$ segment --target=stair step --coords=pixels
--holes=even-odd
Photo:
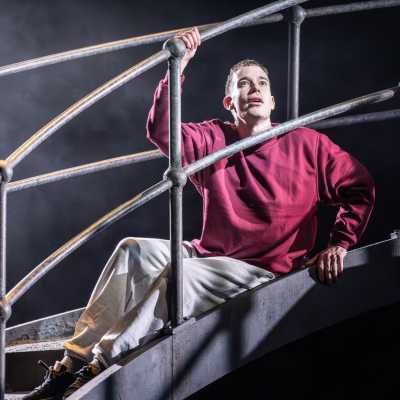
[[[21,343],[14,345],[6,347],[6,353],[34,352],[41,351],[60,350],[63,348],[63,344],[66,339],[61,339],[54,341],[49,341],[33,342]]]
[[[42,360],[49,365],[53,365],[55,361],[62,358],[64,352],[63,343],[66,339],[51,340],[35,342],[30,341],[14,344],[6,347],[6,391],[10,393],[9,396],[14,396],[13,392],[19,392],[28,391],[42,383],[45,372],[43,368],[38,365],[38,360]],[[16,399],[21,398],[22,394],[17,397],[6,397],[12,399]],[[25,372],[23,375],[23,379],[21,379],[21,367]]]

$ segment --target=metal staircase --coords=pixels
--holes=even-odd
[[[224,22],[201,27],[202,41],[208,40],[235,28],[287,20],[289,27],[288,121],[263,133],[239,141],[184,168],[180,164],[180,87],[179,60],[185,49],[180,39],[169,40],[163,49],[107,82],[71,106],[36,132],[5,160],[0,160],[0,400],[4,398],[5,388],[9,393],[8,398],[18,398],[17,393],[30,389],[42,380],[35,365],[39,358],[50,363],[61,356],[61,341],[70,335],[81,310],[76,310],[5,329],[13,304],[44,276],[70,254],[119,219],[166,191],[171,190],[171,258],[174,277],[172,328],[126,356],[121,362],[110,367],[70,397],[74,399],[183,399],[224,375],[258,357],[315,331],[359,314],[400,300],[399,239],[396,233],[388,240],[348,252],[345,262],[346,272],[341,280],[330,288],[316,282],[313,268],[297,271],[241,294],[197,319],[182,320],[182,259],[181,255],[182,227],[182,191],[186,178],[223,158],[301,126],[341,126],[400,117],[400,110],[350,116],[318,122],[361,106],[390,99],[400,91],[398,86],[346,101],[299,117],[299,85],[300,29],[304,19],[350,12],[400,6],[400,0],[367,1],[305,10],[298,5],[307,0],[279,0]],[[103,97],[150,69],[168,60],[170,72],[170,169],[163,180],[117,207],[67,242],[38,265],[6,294],[6,233],[7,195],[11,192],[120,166],[161,157],[160,151],[153,151],[124,156],[12,182],[13,171],[23,159],[60,128]],[[65,61],[172,38],[179,30],[171,31],[92,46],[0,67],[0,76],[11,74]],[[287,15],[280,12],[289,8]]]
[[[350,251],[345,260],[345,274],[333,287],[317,283],[314,268],[299,270],[243,293],[196,319],[190,319],[171,332],[164,332],[158,337],[128,354],[120,363],[112,366],[71,396],[71,400],[84,399],[126,399],[139,398],[144,400],[183,399],[232,371],[284,345],[364,312],[400,302],[400,238],[394,232],[391,239]],[[71,335],[74,324],[82,309],[80,309],[9,328],[7,332],[7,386],[9,394],[26,391],[40,382],[42,378],[40,371],[35,365],[39,358],[52,363],[62,355],[62,339]],[[21,367],[27,369],[22,382],[20,371]]]

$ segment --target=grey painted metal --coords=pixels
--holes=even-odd
[[[85,396],[90,394],[90,398],[103,398],[105,385],[112,386],[124,400],[134,390],[138,398],[156,398],[163,399],[166,388],[172,388],[175,381],[178,391],[185,390],[198,390],[204,383],[204,379],[215,380],[214,372],[221,370],[221,364],[228,364],[227,368],[237,368],[229,364],[234,358],[233,346],[241,354],[243,343],[249,344],[247,340],[241,339],[256,329],[262,337],[265,333],[265,344],[270,347],[268,351],[307,335],[318,329],[365,311],[395,302],[400,294],[398,290],[399,280],[392,276],[393,271],[399,275],[400,247],[399,235],[396,231],[391,234],[391,239],[350,251],[345,261],[345,274],[343,278],[347,292],[343,292],[342,280],[332,287],[316,284],[314,269],[298,271],[282,277],[278,281],[261,286],[247,295],[243,294],[245,300],[240,300],[240,296],[228,302],[236,301],[235,305],[229,306],[232,317],[237,319],[240,326],[246,320],[246,328],[244,334],[242,328],[236,326],[230,332],[225,324],[229,324],[230,318],[220,307],[200,317],[198,321],[193,318],[181,325],[173,331],[174,337],[167,336],[161,339],[156,339],[133,352],[116,365],[107,370],[111,381],[102,376],[100,387],[90,390],[90,385],[85,392]],[[14,345],[7,348],[7,386],[15,391],[27,390],[36,385],[42,380],[42,372],[33,366],[41,357],[51,364],[62,355],[62,341],[45,342]],[[168,357],[168,364],[164,363],[167,352],[175,351],[184,359],[189,344],[196,347],[196,353],[193,358],[193,348],[189,353],[189,374],[182,377],[182,369],[173,369],[172,360]],[[158,355],[153,351],[148,351],[167,339],[172,341],[167,349],[163,348]],[[153,367],[158,373],[162,372],[171,380],[166,382],[161,380],[159,375],[152,375],[142,363]],[[210,335],[201,328],[204,317],[214,326]],[[254,306],[265,312],[260,321],[254,321]],[[59,324],[62,314],[47,318],[47,324]],[[22,362],[26,369],[23,382],[20,378],[20,366]],[[257,301],[257,290],[263,290],[261,305]],[[215,347],[217,352],[225,349],[226,355],[215,354]],[[182,361],[174,360],[174,365],[181,367]],[[306,290],[307,299],[304,295],[304,284],[308,290],[312,285],[312,291]],[[362,294],[354,298],[354,290]],[[323,307],[334,307],[333,312]],[[82,310],[74,310],[69,313],[78,313]],[[244,357],[244,364],[250,359]],[[64,317],[69,318],[68,313],[64,313]],[[249,316],[249,303],[252,309]],[[347,306],[342,307],[340,300]],[[266,295],[271,300],[265,301]],[[335,309],[335,301],[339,305]],[[365,274],[360,283],[360,277]],[[315,306],[321,307],[315,311]],[[261,330],[265,324],[266,330]],[[217,317],[212,317],[216,313]]]
[[[184,170],[188,176],[189,176],[207,167],[224,158],[232,155],[249,147],[256,145],[283,134],[302,126],[306,126],[318,121],[337,115],[367,104],[376,103],[388,100],[400,91],[400,86],[395,87],[369,94],[328,107],[319,110],[305,115],[293,120],[288,121],[256,135],[238,141],[191,164],[185,167]]]
[[[120,50],[133,47],[150,44],[163,42],[168,39],[173,38],[176,34],[192,28],[193,27],[184,27],[162,32],[138,36],[100,44],[57,53],[50,55],[18,62],[0,67],[0,77],[43,67],[77,59]],[[243,27],[260,25],[282,21],[285,17],[279,13],[249,22],[243,25]],[[222,22],[217,22],[198,26],[199,31],[203,31],[221,24]]]
[[[6,178],[2,173],[0,184],[0,299],[2,308],[0,318],[0,400],[4,400],[5,388],[5,345],[6,347],[5,335],[6,323],[8,318],[5,312],[5,308],[7,304],[5,300],[6,290],[6,230],[7,208],[7,192],[6,188],[7,182]]]
[[[110,42],[100,44],[67,51],[33,59],[19,62],[0,67],[0,77],[16,73],[30,70],[67,61],[100,54],[127,48],[153,43],[162,42],[174,36],[178,33],[190,28],[180,28],[172,30]],[[283,14],[268,16],[275,11],[268,12],[260,13],[252,17],[249,13],[242,15],[246,16],[241,22],[235,23],[225,30],[221,30],[220,34],[233,28],[277,22],[283,20]],[[211,23],[197,27],[202,31],[206,31],[217,28],[225,24],[225,22]],[[274,4],[282,2],[273,2],[273,8],[277,11],[308,0],[290,1],[284,1],[289,5],[278,7]],[[237,19],[236,17],[229,22]],[[205,36],[202,40],[206,40]],[[207,36],[207,39],[212,38]]]
[[[206,30],[206,31],[201,33],[202,42],[222,34],[230,30],[243,26],[247,23],[288,8],[299,4],[304,3],[309,0],[282,0],[280,1],[276,1],[230,19],[219,25]]]
[[[28,274],[7,293],[6,298],[7,302],[11,305],[13,304],[42,277],[51,270],[66,257],[96,235],[126,215],[169,189],[173,185],[169,180],[165,180],[156,184],[114,209],[73,238],[67,242],[43,261]]]
[[[9,327],[6,330],[6,346],[12,346],[24,343],[28,343],[37,341],[54,340],[58,338],[65,338],[72,335],[74,331],[75,325],[84,308],[80,308],[58,314]]]
[[[185,182],[179,179],[179,174],[182,174],[181,155],[181,86],[180,71],[181,59],[180,55],[184,55],[185,49],[176,56],[171,57],[169,61],[169,169],[165,175],[172,180],[173,185],[170,190],[170,241],[171,259],[172,289],[170,292],[172,296],[170,307],[173,327],[180,325],[183,319],[183,265],[182,261],[183,257],[182,250],[182,190]]]
[[[162,42],[174,36],[178,33],[191,28],[192,27],[185,27],[167,31],[133,37],[67,51],[33,59],[18,62],[0,67],[0,77],[59,63],[72,60],[138,46],[160,42]],[[315,17],[367,10],[400,6],[400,0],[394,0],[384,1],[385,0],[374,1],[358,2],[338,6],[322,7],[307,10],[307,17]],[[254,20],[245,23],[240,27],[246,27],[279,22],[284,20],[284,14],[277,13],[272,15]],[[197,26],[202,31],[219,25],[223,22],[219,22]]]
[[[287,119],[293,119],[298,117],[299,113],[299,93],[300,71],[300,43],[301,25],[306,16],[305,10],[300,6],[295,6],[288,10],[288,27],[289,31],[288,48],[288,73],[287,96]]]
[[[82,165],[45,174],[16,181],[8,184],[7,191],[8,193],[42,185],[54,182],[103,171],[114,168],[160,158],[164,157],[162,153],[158,150],[152,150],[148,151],[122,156]]]
[[[348,116],[321,121],[317,123],[311,124],[310,127],[317,129],[323,129],[360,124],[374,122],[379,122],[393,119],[400,118],[400,109],[391,110],[371,113],[361,114]]]
[[[386,8],[400,6],[400,0],[374,0],[372,1],[364,1],[345,4],[333,6],[328,6],[315,8],[307,10],[307,17],[318,17],[322,16],[335,15],[345,13],[364,11],[375,9]]]
[[[167,60],[170,53],[166,50],[162,50],[131,67],[88,94],[84,97],[72,105],[40,129],[29,139],[10,155],[6,160],[10,168],[14,168],[20,162],[38,146],[68,122],[95,103],[121,86],[150,69]]]
[[[323,285],[317,282],[315,267],[299,270],[245,292],[228,301],[196,319],[192,319],[179,326],[172,335],[168,335],[149,343],[143,348],[139,348],[75,393],[71,400],[104,400],[114,398],[125,400],[136,398],[143,400],[183,399],[226,374],[284,345],[327,327],[370,310],[400,302],[400,240],[395,238],[350,251],[345,259],[345,273],[337,283],[331,286]]]
[[[40,129],[8,157],[6,161],[12,169],[38,146],[73,118],[105,96],[126,83],[169,58],[171,54],[169,50],[163,49],[120,74],[90,93],[68,108]],[[208,29],[201,34],[203,41],[210,39],[232,29],[237,28],[246,23],[300,3],[303,3],[309,0],[281,0],[269,4],[228,20],[217,26]]]
[[[139,349],[123,360],[107,369],[103,373],[96,377],[96,381],[91,381],[70,397],[69,400],[88,399],[104,400],[117,399],[164,400],[171,400],[175,398],[173,393],[172,382],[172,346],[172,337],[168,336],[145,345],[143,349]]]

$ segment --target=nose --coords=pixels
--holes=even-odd
[[[251,92],[256,91],[260,92],[260,87],[258,83],[254,82],[252,83],[251,84]]]

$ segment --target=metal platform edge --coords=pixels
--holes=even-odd
[[[374,309],[400,302],[400,239],[394,238],[351,251],[346,258],[344,275],[334,286],[322,285],[315,280],[315,268],[302,269],[243,293],[196,319],[192,319],[182,325],[172,334],[156,340],[135,351],[91,381],[74,394],[69,399],[101,400],[138,398],[146,400],[184,399],[230,372],[286,344],[299,339],[319,330]]]

